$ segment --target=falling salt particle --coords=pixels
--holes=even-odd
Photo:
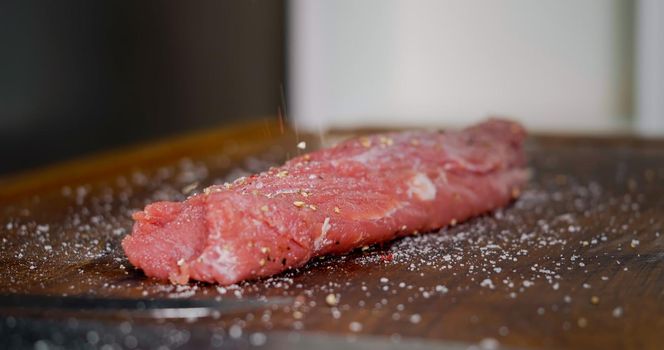
[[[421,320],[421,316],[418,314],[414,314],[410,316],[409,321],[414,324],[418,324]]]
[[[617,307],[613,309],[612,313],[613,317],[618,318],[620,318],[623,314],[623,308],[621,307]]]
[[[304,141],[302,141],[297,144],[297,148],[302,150],[306,149],[306,142]]]
[[[636,248],[640,243],[640,241],[635,239],[634,238],[631,242],[630,246],[633,248]]]
[[[577,320],[577,323],[580,328],[584,328],[586,327],[588,322],[587,321],[585,318],[582,317]]]
[[[555,283],[554,283],[552,287],[554,290],[558,290],[559,288],[559,283],[557,282]]]
[[[381,283],[388,283],[389,281],[389,279],[385,277],[381,277],[380,280]]]
[[[581,286],[585,289],[590,289],[591,287],[591,285],[587,283],[585,283]]]
[[[257,332],[250,335],[249,340],[252,346],[261,346],[265,344],[267,339],[266,335],[265,334],[260,332]]]
[[[349,326],[350,331],[355,332],[360,332],[362,329],[362,324],[354,321],[350,323]]]
[[[448,288],[442,285],[438,285],[435,287],[435,291],[443,294],[448,292]]]
[[[129,349],[133,349],[137,347],[138,345],[138,341],[135,336],[131,335],[127,335],[129,336],[126,336],[123,343],[124,343],[125,347]]]
[[[567,303],[569,303],[573,300],[572,299],[569,295],[565,295],[564,297],[564,301]]]
[[[190,193],[196,189],[199,185],[199,182],[196,181],[183,187],[181,190],[182,193],[186,195]]]
[[[95,331],[88,331],[86,334],[86,339],[89,344],[94,345],[98,343],[99,341],[99,334]]]
[[[498,267],[496,267],[492,270],[494,270],[494,272],[499,273],[502,271],[502,268]]]
[[[132,327],[131,323],[124,321],[126,322],[122,322],[119,327],[121,332],[124,334],[128,334],[131,333]]]
[[[507,336],[509,334],[509,330],[508,327],[504,326],[501,326],[499,329],[499,334],[502,336]]]
[[[540,315],[544,315],[545,313],[545,309],[543,307],[539,307],[537,310],[537,314]]]
[[[600,298],[596,296],[592,296],[590,300],[591,304],[595,305],[599,304]]]
[[[228,332],[229,332],[230,337],[236,339],[240,338],[242,335],[242,329],[239,325],[235,324],[230,327]]]

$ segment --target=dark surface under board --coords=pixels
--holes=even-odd
[[[138,156],[132,151],[66,165],[58,169],[4,183],[0,195],[0,281],[0,348],[111,348],[198,348],[202,347],[323,348],[463,349],[472,346],[480,348],[663,348],[664,342],[664,142],[623,138],[531,137],[527,145],[533,177],[520,199],[507,208],[437,232],[410,237],[380,246],[367,247],[342,256],[321,258],[300,269],[267,279],[224,288],[204,283],[177,287],[150,279],[129,265],[118,243],[131,229],[130,213],[155,200],[179,199],[212,183],[231,179],[275,165],[297,152],[295,145],[301,136],[313,150],[316,138],[279,133],[279,126],[267,122],[259,127],[227,129],[218,134],[155,148]]]

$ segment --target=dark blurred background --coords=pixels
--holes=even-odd
[[[563,1],[497,0],[489,2],[457,0],[374,0],[352,1],[301,0],[264,1],[248,0],[144,1],[0,0],[0,176],[95,152],[206,128],[288,112],[288,119],[301,133],[365,127],[461,127],[495,114],[519,120],[532,132],[625,134],[664,136],[664,18],[663,0],[615,0]]]
[[[282,1],[249,1],[245,0],[178,2],[146,1],[38,1],[4,0],[0,5],[0,172],[5,174],[101,150],[231,122],[274,115],[282,103],[284,74],[284,5]]]

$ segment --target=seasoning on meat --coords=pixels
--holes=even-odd
[[[342,253],[357,248],[458,223],[469,218],[505,205],[518,195],[527,178],[522,147],[526,132],[518,123],[493,119],[461,131],[449,132],[413,131],[361,137],[344,142],[334,147],[307,154],[291,160],[281,167],[246,178],[242,178],[229,185],[213,186],[183,202],[157,202],[134,214],[135,223],[132,234],[123,239],[122,245],[131,263],[144,270],[146,275],[185,284],[190,279],[227,284],[275,274],[290,268],[301,266],[315,256]]]

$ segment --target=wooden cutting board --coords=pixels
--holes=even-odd
[[[276,165],[299,152],[295,144],[304,139],[309,150],[316,148],[320,141],[346,135],[296,135],[271,121],[225,128],[67,163],[0,182],[0,272],[0,347],[42,347],[52,345],[75,347],[112,345],[126,348],[166,346],[170,348],[213,347],[318,348],[467,348],[470,344],[482,348],[663,348],[664,339],[664,141],[606,137],[532,136],[527,147],[533,177],[520,199],[507,208],[437,232],[407,238],[380,246],[365,247],[346,255],[319,259],[302,268],[268,279],[227,287],[195,283],[179,287],[147,278],[128,263],[118,243],[131,229],[130,213],[155,200],[180,200],[212,183],[226,181]]]

